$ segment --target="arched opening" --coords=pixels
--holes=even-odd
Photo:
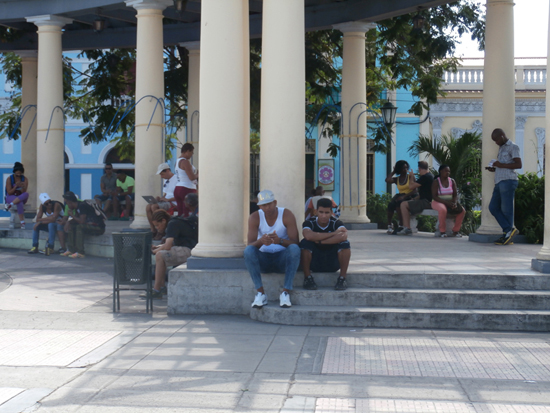
[[[114,165],[117,164],[127,164],[132,165],[132,160],[126,159],[122,160],[116,148],[112,148],[105,157],[105,163],[110,163]],[[124,171],[128,176],[135,178],[135,172],[134,168],[116,167],[115,165],[114,170],[120,169]]]
[[[70,168],[69,170],[66,166],[69,162],[69,158],[66,152],[64,152],[64,162],[65,166],[64,175],[64,193],[68,192],[70,189]]]

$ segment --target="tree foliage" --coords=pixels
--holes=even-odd
[[[379,106],[383,90],[401,88],[408,89],[417,100],[409,111],[418,115],[441,95],[441,79],[444,72],[457,69],[459,61],[452,56],[460,36],[467,34],[483,43],[484,18],[479,1],[464,0],[418,12],[426,19],[424,29],[416,30],[411,27],[415,13],[377,22],[377,28],[367,32],[366,55],[367,103],[373,107]],[[86,50],[80,55],[93,61],[83,73],[74,72],[65,80],[76,79],[66,90],[66,114],[82,119],[90,125],[82,129],[81,136],[86,143],[115,139],[118,147],[128,154],[132,153],[134,134],[134,114],[131,107],[112,103],[123,99],[134,100],[136,50]],[[342,48],[342,33],[337,30],[307,32],[305,38],[307,122],[318,120],[327,124],[327,135],[339,133],[339,115]],[[174,130],[185,124],[187,98],[188,56],[186,48],[171,46],[164,48],[165,64],[165,93],[167,125]],[[251,132],[260,131],[261,39],[252,39],[250,44],[251,120]],[[0,63],[9,80],[20,88],[21,67],[15,54],[3,54]],[[12,131],[18,116],[18,102],[14,93],[13,108],[0,117],[0,128]],[[0,41],[6,41],[18,35],[14,30],[0,28]],[[383,149],[385,139],[382,133],[379,146]],[[332,149],[337,152],[338,144],[333,142]],[[67,61],[66,70],[71,70]],[[169,129],[167,136],[173,136]]]

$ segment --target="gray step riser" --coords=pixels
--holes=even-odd
[[[362,291],[358,292],[346,291],[300,291],[294,290],[291,295],[292,303],[296,305],[307,306],[315,305],[336,306],[383,307],[428,308],[453,309],[488,309],[511,310],[550,310],[550,295],[532,295],[527,293],[523,295],[472,293],[460,293],[430,292],[429,290],[425,292],[370,292]]]
[[[350,273],[348,277],[348,287],[377,288],[445,289],[488,290],[550,290],[550,276],[542,275],[532,275],[509,276],[478,274],[473,275],[455,274],[356,274]],[[337,279],[337,273],[318,273],[314,275],[316,283],[319,287],[333,287]],[[294,284],[299,289],[303,283],[302,274],[297,274]]]
[[[250,317],[254,320],[263,322],[287,325],[295,325],[347,327],[369,328],[440,329],[505,331],[521,331],[544,332],[550,331],[550,315],[494,314],[448,314],[444,313],[434,314],[412,313],[364,313],[343,311],[337,314],[320,311],[309,311],[293,312],[289,309],[285,309],[284,313],[280,311],[271,311],[264,309],[257,311],[252,311]]]

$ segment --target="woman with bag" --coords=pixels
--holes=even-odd
[[[447,237],[446,232],[446,219],[448,214],[456,215],[455,222],[453,229],[452,237],[461,237],[459,231],[465,215],[465,209],[457,202],[457,189],[456,182],[450,176],[451,171],[449,165],[441,165],[439,168],[439,177],[435,179],[432,185],[432,208],[438,212],[440,235],[442,237]]]

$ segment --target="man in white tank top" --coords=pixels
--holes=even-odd
[[[290,210],[278,207],[273,192],[265,190],[258,194],[258,205],[260,210],[250,214],[248,226],[248,245],[244,252],[245,263],[257,291],[252,307],[261,308],[268,303],[262,282],[261,272],[267,273],[272,272],[285,274],[284,288],[280,296],[280,307],[287,308],[291,306],[289,293],[292,288],[293,282],[300,260],[300,249],[298,245],[299,237],[295,216]]]

